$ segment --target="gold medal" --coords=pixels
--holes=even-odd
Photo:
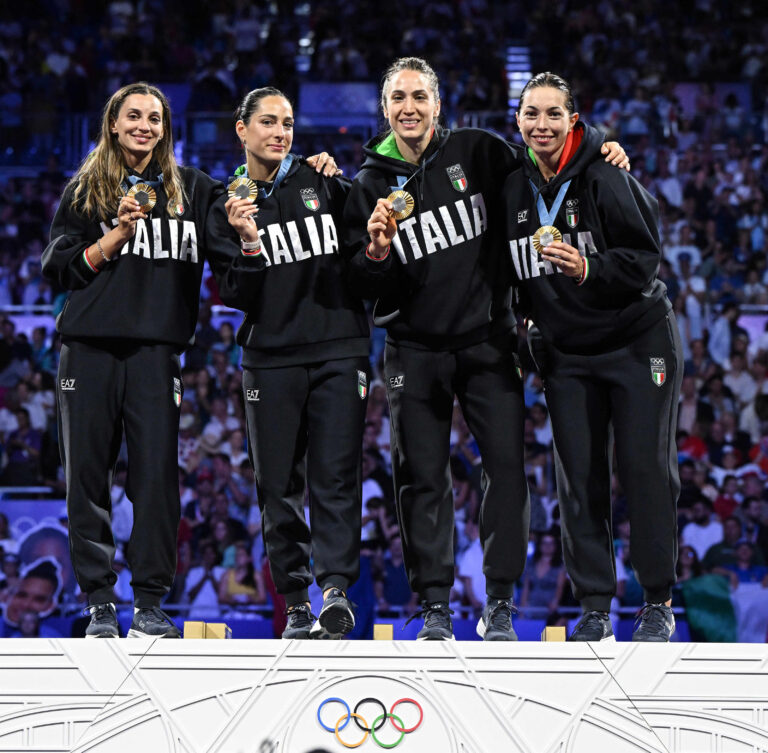
[[[253,202],[258,198],[258,189],[255,182],[246,177],[237,177],[228,186],[228,195],[230,198],[235,197],[239,199],[249,199]]]
[[[397,190],[390,194],[386,199],[393,204],[392,217],[398,221],[406,218],[412,213],[415,206],[415,202],[412,196],[407,192],[403,190]]]
[[[548,246],[552,243],[562,241],[562,234],[554,225],[546,225],[539,228],[532,237],[532,242],[535,249],[539,254]]]
[[[147,215],[152,210],[156,203],[157,199],[155,189],[144,183],[136,183],[127,191],[127,196],[134,198],[140,204],[140,210]]]

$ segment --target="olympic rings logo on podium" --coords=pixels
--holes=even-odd
[[[352,712],[346,701],[337,697],[329,697],[320,703],[317,710],[317,719],[319,723],[326,731],[334,733],[337,741],[347,748],[357,748],[365,742],[369,734],[379,747],[389,749],[397,747],[403,740],[406,734],[413,732],[420,726],[423,720],[423,709],[417,701],[411,698],[402,698],[394,702],[388,712],[383,703],[379,699],[370,697],[360,700]],[[417,707],[419,714],[418,722],[409,728],[405,727],[402,719],[394,714],[395,707],[404,703],[409,703]],[[338,703],[344,706],[346,712],[338,719],[333,727],[325,723],[321,717],[321,712],[324,706],[330,703]],[[400,733],[400,737],[393,743],[385,743],[376,738],[376,731],[380,730],[386,723],[389,718],[394,729]],[[339,733],[348,725],[351,718],[364,734],[362,738],[356,742],[348,742],[342,739]],[[370,728],[366,719],[358,712],[361,706],[368,703],[377,704],[383,712],[375,718]]]

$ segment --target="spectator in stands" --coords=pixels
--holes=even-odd
[[[40,455],[42,450],[43,437],[41,432],[30,426],[29,411],[24,408],[19,408],[15,413],[18,429],[10,433],[6,442],[7,462],[5,467],[0,475],[3,484],[10,486],[28,486],[40,483],[41,473]]]
[[[255,570],[251,555],[246,544],[238,543],[235,548],[234,564],[224,572],[219,582],[218,599],[220,604],[235,607],[242,605],[264,604],[266,600],[266,592],[260,570]]]
[[[702,496],[691,507],[691,521],[682,529],[681,538],[681,544],[693,546],[700,559],[703,559],[710,547],[722,541],[723,533],[723,525],[713,517],[712,501]]]
[[[412,592],[408,581],[403,558],[402,543],[399,533],[396,529],[390,536],[388,548],[384,554],[382,567],[374,585],[379,614],[385,614],[393,607],[400,607],[408,614],[412,614],[418,603],[418,595]]]
[[[763,588],[768,588],[768,567],[764,564],[756,564],[755,559],[755,550],[751,543],[743,541],[737,545],[734,563],[724,565],[721,570],[729,575],[732,589],[737,589],[740,584],[751,583],[760,583]]]
[[[562,547],[558,536],[551,532],[547,532],[540,535],[536,543],[534,555],[529,561],[524,572],[523,585],[519,605],[521,612],[525,611],[527,607],[547,608],[548,613],[556,612],[562,599],[567,578],[562,559]]]
[[[186,576],[184,592],[182,598],[183,602],[189,605],[189,611],[187,615],[190,620],[213,620],[220,616],[218,595],[220,587],[220,582],[226,570],[218,565],[219,557],[216,546],[209,542],[202,545],[201,550],[201,564],[190,569]]]
[[[735,516],[729,516],[723,522],[723,537],[721,541],[709,547],[702,561],[702,568],[707,572],[717,572],[717,569],[736,562],[736,550],[742,539],[743,526],[740,520]]]

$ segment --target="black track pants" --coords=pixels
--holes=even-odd
[[[678,400],[682,376],[682,351],[677,326],[671,313],[626,346],[607,353],[589,356],[566,354],[546,345],[545,388],[557,452],[558,487],[563,533],[564,555],[575,597],[585,610],[608,610],[616,589],[611,513],[611,460],[614,438],[619,481],[628,500],[631,534],[631,559],[647,601],[657,603],[668,600],[674,583],[677,554],[677,500],[680,490],[675,439]]]
[[[388,343],[385,352],[385,370],[391,417],[391,448],[397,507],[402,536],[406,568],[412,589],[427,601],[447,601],[454,579],[454,506],[449,461],[450,435],[454,393],[460,402],[467,423],[479,446],[483,464],[484,495],[480,511],[480,538],[483,545],[487,595],[508,599],[525,565],[531,504],[523,464],[524,409],[522,383],[516,371],[513,340],[508,337],[453,351],[430,351]]]
[[[333,586],[345,589],[358,578],[361,517],[361,472],[362,440],[367,400],[368,360],[364,357],[333,360],[320,364],[270,368],[245,368],[243,376],[249,448],[257,483],[264,541],[272,575],[278,593],[285,595],[287,605],[308,601],[307,590],[313,579],[310,563],[312,557],[318,585],[323,589]],[[311,532],[305,521],[304,508],[305,485],[309,488]],[[365,373],[366,397],[360,395],[359,372]]]
[[[113,587],[117,577],[112,568],[115,547],[111,529],[110,479],[125,429],[128,457],[127,494],[134,504],[134,526],[128,546],[135,605],[141,607],[157,606],[170,589],[176,568],[176,544],[180,513],[178,477],[178,428],[181,393],[180,362],[174,345],[121,342],[106,345],[72,341],[62,345],[57,388],[61,455],[66,477],[70,548],[73,567],[81,590],[88,594],[89,604],[115,601]]]

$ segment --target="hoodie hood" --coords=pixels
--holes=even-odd
[[[451,132],[436,125],[432,137],[417,166],[402,159],[380,154],[376,149],[392,132],[386,132],[378,135],[365,144],[363,149],[365,157],[362,168],[374,168],[384,173],[393,175],[406,176],[406,182],[398,181],[398,187],[402,188],[413,179],[420,185],[419,191],[422,195],[423,179],[423,173],[426,167],[437,155],[441,149],[447,142]]]
[[[554,196],[563,183],[584,172],[589,165],[601,156],[601,149],[603,142],[603,135],[599,130],[578,120],[573,129],[581,130],[581,141],[574,155],[556,175],[548,181],[544,179],[535,163],[526,149],[523,165],[526,175],[537,185],[545,197]]]

